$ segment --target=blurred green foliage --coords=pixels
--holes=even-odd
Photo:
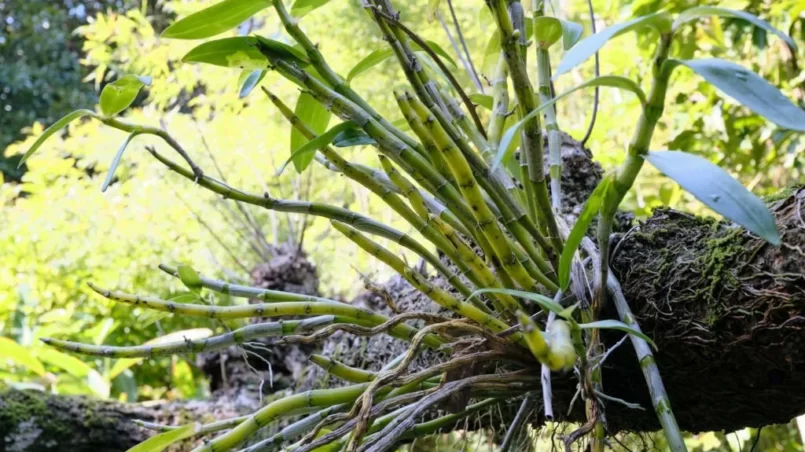
[[[213,2],[168,0],[146,2],[115,0],[89,2],[0,0],[0,171],[6,178],[0,189],[0,335],[13,339],[47,371],[38,373],[23,357],[2,356],[0,378],[17,385],[35,385],[60,393],[77,393],[131,400],[205,395],[200,374],[189,361],[178,358],[148,361],[124,369],[113,361],[59,356],[39,345],[40,336],[114,345],[141,343],[169,331],[212,326],[204,321],[152,317],[94,296],[85,283],[168,298],[183,292],[181,284],[155,268],[159,262],[189,264],[200,271],[235,281],[249,281],[249,270],[266,258],[251,247],[255,238],[233,206],[165,172],[143,151],[146,145],[164,146],[157,140],[140,136],[129,145],[108,192],[100,194],[101,181],[125,134],[88,121],[78,121],[48,141],[23,174],[14,163],[46,126],[75,108],[92,108],[103,85],[127,74],[152,76],[153,82],[124,115],[128,121],[168,128],[209,174],[220,172],[234,186],[283,198],[303,198],[351,208],[407,230],[380,202],[354,184],[315,165],[300,178],[288,170],[279,178],[274,174],[290,153],[290,128],[259,90],[239,98],[241,73],[204,65],[184,65],[179,60],[195,43],[159,39],[169,18],[188,14]],[[655,134],[654,146],[697,153],[728,169],[756,193],[767,194],[803,179],[805,143],[723,97],[689,70],[675,72],[665,118]],[[685,28],[672,53],[682,56],[712,55],[735,60],[764,76],[801,106],[805,100],[805,73],[799,65],[805,51],[805,0],[731,0],[725,1],[595,0],[597,28],[664,8],[675,12],[696,4],[712,4],[750,11],[791,34],[800,45],[799,55],[792,55],[781,42],[740,21],[713,18]],[[298,242],[305,228],[303,245],[319,268],[325,293],[349,296],[361,288],[360,274],[382,281],[388,274],[373,259],[331,233],[326,221],[273,214],[245,207],[270,243]],[[346,75],[359,60],[385,45],[356,0],[338,0],[304,17],[302,24],[337,71]],[[598,121],[588,144],[598,161],[610,168],[622,160],[639,107],[637,100],[612,90],[602,90]],[[624,205],[642,217],[663,204],[707,213],[674,183],[646,169]],[[643,81],[652,50],[646,35],[637,33],[615,39],[601,52],[601,73],[621,75]],[[494,60],[482,58],[493,28],[482,2],[454,2],[464,34],[482,76],[490,77]],[[389,59],[352,83],[382,114],[393,111],[391,90],[403,75]],[[559,126],[576,137],[584,135],[591,111],[592,95],[586,92],[574,94],[559,106]],[[404,21],[451,53],[450,43],[438,22],[427,22],[425,0],[398,2]],[[754,439],[749,430],[733,435],[709,434],[690,437],[695,450],[749,450]],[[767,429],[756,450],[800,450],[794,425]],[[271,12],[263,12],[231,33],[256,32],[292,44]],[[557,15],[584,24],[587,36],[591,29],[585,0],[563,1]],[[300,92],[270,72],[261,82],[293,107]],[[557,80],[558,93],[590,77],[593,69],[589,61],[577,72]],[[376,166],[371,153],[353,147],[344,151],[352,161]],[[458,71],[463,86],[472,87],[469,77]]]

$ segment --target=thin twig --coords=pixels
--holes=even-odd
[[[580,142],[582,147],[585,147],[586,143],[590,137],[596,121],[599,104],[599,88],[597,85],[594,89],[594,99],[592,115],[586,133]],[[596,28],[595,15],[592,0],[587,0],[591,22],[591,30],[594,35],[596,32]],[[600,65],[599,54],[597,51],[594,56],[595,72],[595,77],[600,76]]]
[[[447,0],[447,2],[452,18],[459,42],[460,42],[466,56],[466,60],[470,68],[470,75],[474,83],[481,93],[483,93],[483,87],[480,81],[465,39],[462,32],[451,0]]]

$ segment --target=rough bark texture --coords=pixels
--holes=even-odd
[[[652,217],[631,227],[628,214],[619,218],[620,233],[614,237],[611,265],[643,330],[655,340],[660,350],[655,356],[681,429],[692,431],[727,430],[785,422],[805,411],[805,352],[805,258],[805,187],[786,191],[770,203],[784,242],[781,247],[771,247],[736,226],[667,209],[658,210]],[[56,450],[123,450],[143,438],[143,432],[124,421],[133,417],[149,420],[159,418],[163,408],[132,406],[13,391],[0,396],[0,435],[7,450],[51,451]],[[647,411],[629,410],[612,402],[605,407],[610,431],[648,431],[660,428],[651,410],[646,385],[631,347],[627,344],[611,355],[604,367],[604,386],[606,394],[647,407]],[[260,381],[266,379],[267,364],[258,359],[249,360],[261,373],[248,369],[236,348],[224,354],[227,383],[223,382],[219,355],[205,355],[202,365],[210,373],[218,402],[208,403],[205,408],[220,419],[223,412],[239,413],[228,404],[244,406],[255,403]],[[321,345],[322,352],[350,365],[376,370],[407,348],[407,344],[385,337],[359,338],[339,333]],[[285,345],[264,356],[272,365],[275,387],[262,386],[265,394],[281,388],[305,389],[337,384],[306,362],[310,350]],[[567,136],[563,151],[566,218],[572,223],[588,193],[594,188],[603,173],[585,150]],[[316,293],[318,283],[313,265],[303,262],[303,255],[278,253],[277,261],[254,269],[255,284],[276,289]],[[438,312],[437,307],[400,278],[394,278],[382,287],[399,309]],[[554,408],[557,415],[565,414],[577,383],[572,375],[554,375]],[[376,291],[360,295],[354,302],[391,315],[384,295]],[[581,421],[584,416],[579,402],[568,418]],[[606,333],[604,341],[613,344],[622,335]],[[443,356],[424,356],[416,366]],[[535,379],[540,372],[535,362]]]
[[[0,452],[123,452],[154,434],[132,423],[134,419],[172,425],[194,422],[208,423],[220,419],[247,414],[258,408],[257,399],[244,391],[233,397],[229,394],[217,394],[210,401],[159,402],[144,404],[128,404],[111,401],[102,401],[80,396],[60,396],[33,390],[4,389],[0,394]],[[189,450],[196,445],[188,443],[171,451]]]

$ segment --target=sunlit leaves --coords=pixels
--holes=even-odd
[[[533,22],[534,38],[538,45],[543,48],[547,48],[559,40],[563,35],[563,31],[561,22],[557,18],[544,16],[535,18]]]
[[[24,367],[40,376],[45,375],[45,370],[41,362],[27,349],[18,344],[14,341],[8,338],[0,336],[0,361],[9,360],[20,366]]]
[[[131,105],[142,87],[150,85],[151,81],[151,77],[140,77],[128,75],[124,77],[106,85],[103,89],[100,96],[100,107],[101,111],[105,116],[110,117],[116,115]]]
[[[209,41],[201,44],[192,49],[182,58],[182,62],[191,63],[203,63],[230,68],[253,69],[265,69],[269,62],[257,47],[257,38],[249,36],[250,37],[235,37]]]
[[[79,118],[86,116],[93,116],[96,114],[89,110],[83,109],[71,112],[46,129],[38,139],[34,143],[31,147],[23,156],[18,163],[18,167],[21,167],[39,148],[48,138],[71,122]]]
[[[611,39],[621,34],[644,27],[650,27],[662,32],[666,32],[670,31],[671,25],[671,16],[666,12],[660,12],[636,18],[630,21],[611,26],[597,33],[582,40],[570,49],[555,70],[554,77],[558,77],[574,68],[585,61],[593,55]]]
[[[323,134],[326,130],[332,115],[330,111],[309,94],[306,92],[302,92],[297,101],[294,112],[301,122],[306,125],[314,133],[318,135]],[[298,129],[292,128],[290,140],[290,152],[291,154],[300,148],[309,141]],[[292,161],[297,172],[302,172],[313,160],[315,153],[307,153],[303,155],[292,160]]]
[[[291,8],[290,14],[297,18],[301,18],[312,11],[325,5],[332,0],[296,0]]]
[[[668,71],[677,65],[682,65],[688,67],[723,92],[751,110],[781,127],[805,133],[805,111],[795,105],[776,88],[758,75],[740,65],[720,59],[709,58],[690,60],[669,60],[664,70]]]
[[[725,217],[737,223],[776,246],[780,243],[780,238],[773,218],[763,202],[722,169],[702,157],[678,151],[665,151],[663,152],[649,152],[645,158],[660,171],[677,182],[686,190],[706,205]]]
[[[591,222],[600,209],[613,178],[611,174],[602,179],[588,198],[584,205],[578,218],[565,243],[560,259],[558,272],[560,289],[565,290],[569,287],[570,282],[571,264],[576,251],[587,231]]]
[[[225,0],[212,6],[185,17],[175,22],[162,32],[162,37],[177,39],[201,39],[217,35],[236,27],[261,10],[269,6],[270,2],[266,0]]]
[[[747,12],[725,8],[710,6],[697,6],[684,11],[674,20],[672,29],[676,30],[684,24],[701,18],[715,16],[743,19],[764,30],[772,33],[784,40],[789,47],[796,50],[797,46],[794,40],[788,35],[774,27],[767,22]]]
[[[73,377],[82,378],[86,377],[92,369],[89,365],[74,356],[64,353],[52,348],[48,347],[37,350],[36,357],[41,361],[65,371]]]

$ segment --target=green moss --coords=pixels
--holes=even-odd
[[[778,191],[778,192],[762,197],[762,200],[767,204],[779,201],[786,198],[790,196],[799,188],[795,186],[791,186]]]

